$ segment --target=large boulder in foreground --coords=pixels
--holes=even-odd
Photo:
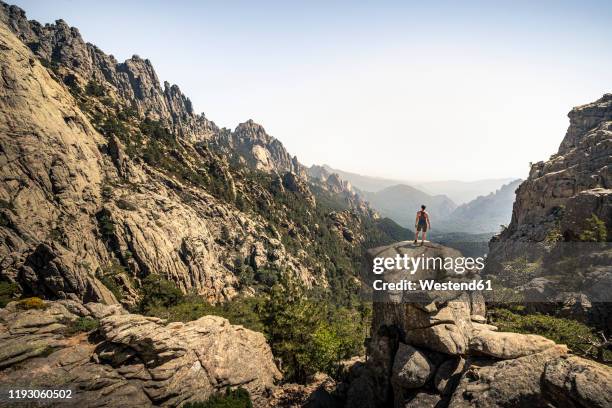
[[[270,349],[263,335],[229,323],[226,319],[215,316],[206,316],[188,323],[166,323],[160,319],[129,314],[118,305],[109,306],[96,303],[83,304],[73,301],[44,302],[41,309],[26,310],[24,305],[14,302],[0,310],[0,383],[21,388],[72,388],[76,397],[68,403],[56,401],[52,406],[96,406],[100,407],[151,406],[175,407],[189,401],[204,401],[212,394],[230,387],[243,387],[249,391],[256,406],[267,407],[267,399],[280,375],[273,361]],[[88,333],[77,330],[86,322],[100,324],[98,329]]]
[[[494,326],[486,324],[486,311],[482,296],[479,292],[462,291],[441,293],[432,291],[418,296],[404,291],[390,291],[375,297],[372,328],[367,361],[359,376],[352,378],[346,392],[346,406],[367,408],[398,407],[479,407],[611,407],[612,383],[612,368],[569,354],[567,347],[537,335],[501,332]],[[372,259],[376,256],[393,257],[397,254],[413,256],[462,256],[455,251],[431,242],[421,246],[406,241],[370,251]],[[449,271],[420,269],[413,275],[419,278],[445,281],[454,279]],[[401,271],[393,270],[382,278],[389,282],[407,278]],[[467,273],[460,279],[478,279],[476,274]]]

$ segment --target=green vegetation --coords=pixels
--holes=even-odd
[[[102,210],[96,214],[98,225],[98,229],[101,235],[107,242],[113,240],[115,236],[115,223],[112,219],[109,210]]]
[[[288,381],[305,381],[315,373],[321,371],[333,375],[337,373],[339,361],[358,354],[363,351],[363,342],[365,338],[365,328],[369,321],[369,310],[364,308],[360,311],[340,306],[336,306],[323,299],[317,299],[315,293],[311,296],[301,287],[286,280],[282,285],[276,285],[272,290],[263,310],[263,318],[265,333],[274,355],[281,360],[281,368]]]
[[[76,98],[77,98],[81,95],[82,91],[78,83],[76,76],[73,74],[69,74],[65,76],[64,75],[63,81],[64,83],[68,88],[71,94]]]
[[[542,261],[538,260],[535,262],[530,262],[525,255],[524,257],[519,257],[511,261],[502,263],[502,267],[497,276],[497,278],[502,285],[506,287],[515,287],[524,284],[537,277],[539,272],[541,271]]]
[[[151,275],[145,279],[142,290],[144,295],[139,309],[146,314],[163,318],[173,321],[187,321],[194,320],[206,315],[215,315],[225,317],[233,324],[238,324],[252,330],[264,332],[275,356],[281,360],[281,367],[287,381],[305,381],[315,373],[321,371],[335,376],[340,361],[363,352],[363,344],[371,313],[369,308],[361,305],[352,308],[334,305],[326,298],[282,278],[280,283],[275,285],[267,296],[241,298],[215,306],[209,304],[197,295],[183,295],[173,283],[156,275]]]
[[[17,305],[20,308],[24,310],[28,310],[35,309],[42,310],[47,308],[46,304],[41,298],[37,297],[31,297],[20,300]]]
[[[120,275],[121,275],[127,278],[129,277],[129,273],[122,265],[115,261],[113,261],[109,266],[101,270],[96,271],[96,278],[110,290],[118,301],[122,300],[124,295],[123,290],[118,281]]]
[[[140,310],[145,313],[149,313],[152,309],[167,308],[175,307],[184,301],[184,296],[181,290],[172,282],[156,274],[151,274],[142,281],[141,291],[143,295],[140,305]]]
[[[513,311],[506,309],[494,309],[489,312],[491,319],[491,324],[498,326],[501,331],[505,331],[529,334],[537,334],[543,336],[561,344],[565,344],[576,354],[595,359],[606,361],[612,361],[612,351],[607,350],[601,354],[593,344],[596,344],[602,340],[594,333],[592,328],[582,323],[569,319],[540,314],[524,314],[524,307],[515,307]]]
[[[99,97],[105,96],[106,93],[104,87],[99,83],[92,80],[87,83],[85,90],[86,94],[90,96]]]
[[[564,240],[562,233],[561,235],[560,225],[558,222],[553,229],[549,230],[546,237],[545,238],[545,242],[551,244],[555,244]]]
[[[251,401],[249,392],[243,388],[240,387],[234,390],[226,389],[226,393],[218,393],[213,395],[204,402],[200,402],[188,403],[184,405],[184,408],[252,408],[253,406]]]
[[[10,302],[16,299],[18,295],[18,287],[15,283],[4,281],[0,281],[0,308],[4,307]]]
[[[605,222],[598,217],[593,213],[586,221],[587,225],[584,230],[580,233],[579,238],[580,241],[591,242],[606,242],[608,237],[607,230]]]
[[[80,317],[75,320],[68,322],[67,327],[64,333],[69,336],[84,332],[87,333],[98,329],[99,325],[99,320],[88,317]]]

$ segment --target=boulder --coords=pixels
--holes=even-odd
[[[415,395],[404,402],[400,407],[405,408],[435,408],[442,399],[438,394],[424,392],[420,392]]]
[[[471,359],[468,363],[460,380],[450,399],[449,406],[454,408],[473,407],[546,407],[550,406],[541,383],[541,379],[546,363],[566,353],[568,348],[556,346],[542,352],[514,359],[500,361],[480,359]]]
[[[435,367],[425,354],[413,347],[404,343],[400,343],[394,359],[391,380],[394,388],[394,392],[422,387],[426,384],[433,374]]]
[[[439,393],[444,396],[449,395],[455,388],[463,372],[466,362],[465,358],[459,357],[457,358],[447,360],[439,366],[436,372],[434,380],[434,386]]]
[[[543,379],[544,386],[550,399],[560,406],[570,406],[602,408],[612,406],[612,371],[609,367],[572,355],[567,355],[548,362],[545,367]]]
[[[499,332],[487,330],[479,330],[471,337],[469,345],[470,351],[501,359],[512,359],[541,352],[547,349],[555,346],[555,342],[538,335],[525,334],[505,332]]]
[[[89,303],[80,308],[71,301],[44,302],[44,308],[27,310],[15,301],[0,310],[0,370],[0,382],[22,388],[40,387],[73,389],[75,394],[74,406],[116,407],[121,406],[155,406],[174,407],[189,401],[203,401],[213,393],[240,386],[248,390],[256,407],[268,407],[267,399],[281,376],[273,361],[272,355],[263,335],[232,324],[220,317],[210,315],[188,323],[167,323],[161,319],[130,314],[118,306]],[[84,318],[99,320],[99,328],[93,333],[75,332],[75,323]]]

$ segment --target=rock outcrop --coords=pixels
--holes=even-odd
[[[23,303],[13,302],[0,311],[0,382],[20,388],[37,388],[71,389],[74,393],[72,401],[58,401],[50,406],[95,406],[106,407],[137,406],[142,407],[153,406],[174,407],[189,402],[206,400],[211,394],[239,386],[248,390],[256,407],[268,407],[267,401],[281,375],[273,361],[271,351],[262,334],[229,324],[228,320],[214,316],[206,316],[188,323],[166,323],[160,319],[129,314],[118,305],[110,306],[66,300],[44,303],[41,309],[24,309]],[[87,331],[78,331],[84,321],[99,323],[99,328],[89,327]]]
[[[606,94],[600,99],[592,103],[574,108],[568,115],[570,119],[570,125],[557,153],[548,160],[533,164],[528,178],[518,188],[511,222],[507,229],[500,236],[500,241],[543,241],[550,229],[554,228],[556,222],[561,221],[561,235],[570,239],[578,237],[585,228],[586,219],[594,213],[606,223],[608,231],[612,230],[612,178],[610,170],[612,159],[612,94]]]
[[[415,293],[411,291],[388,291],[374,297],[374,313],[367,362],[355,365],[352,374],[347,375],[346,407],[482,407],[519,406],[542,407],[557,406],[604,407],[610,405],[612,392],[612,368],[569,354],[567,347],[537,335],[501,332],[494,326],[485,323],[485,301],[480,293],[467,291]],[[369,251],[370,257],[394,258],[398,254],[413,257],[460,257],[458,251],[428,242],[423,246],[403,242]],[[382,279],[386,282],[398,282],[408,277],[415,282],[421,279],[433,279],[440,282],[479,279],[474,271],[468,271],[460,278],[453,278],[454,272],[433,267],[431,269],[419,268],[411,277],[393,269],[386,271]]]
[[[612,178],[610,169],[612,164],[612,94],[606,94],[597,101],[572,109],[569,114],[570,124],[557,152],[547,160],[532,164],[529,176],[517,189],[511,221],[507,228],[491,240],[486,273],[507,287],[515,288],[531,309],[573,317],[599,327],[609,334],[612,329],[612,313],[609,290],[612,276],[612,248],[608,243],[612,238]],[[576,273],[576,267],[570,265],[580,265],[580,273]]]

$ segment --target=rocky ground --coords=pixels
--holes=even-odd
[[[256,122],[248,121],[231,130],[219,128],[202,114],[194,113],[190,100],[175,86],[160,84],[149,61],[135,56],[121,63],[82,39],[78,31],[61,20],[45,26],[27,19],[23,10],[0,3],[0,281],[17,284],[19,295],[46,298],[13,302],[0,310],[0,383],[23,387],[74,388],[73,406],[180,406],[189,401],[202,401],[215,392],[238,386],[248,389],[256,406],[439,407],[542,406],[611,407],[612,375],[609,367],[572,355],[569,349],[540,336],[501,332],[487,323],[485,301],[479,293],[431,293],[418,300],[396,292],[375,301],[367,359],[348,363],[339,382],[318,374],[311,385],[279,384],[280,374],[262,334],[232,325],[221,317],[207,316],[188,323],[173,323],[129,313],[124,307],[138,304],[142,278],[161,274],[185,293],[198,295],[213,303],[250,295],[270,282],[270,273],[287,273],[308,287],[347,288],[354,284],[356,259],[365,246],[407,233],[390,224],[380,229],[377,216],[335,173],[308,177],[304,167]],[[570,112],[570,127],[558,153],[548,161],[534,164],[529,179],[519,186],[511,225],[493,242],[490,273],[522,252],[519,243],[549,243],[549,237],[570,242],[584,232],[586,218],[595,213],[610,232],[610,178],[612,95]],[[375,249],[369,255],[460,256],[456,250],[429,243],[419,248],[405,242]],[[580,255],[599,263],[582,276],[590,289],[611,287],[609,255],[591,252]],[[421,270],[417,276],[448,279],[444,270]],[[583,287],[571,292],[585,304],[595,296]],[[533,289],[549,287],[549,283],[531,280]],[[611,321],[604,308],[598,324]]]
[[[159,319],[129,314],[120,305],[109,306],[98,303],[81,303],[69,300],[44,302],[37,308],[28,309],[23,303],[14,302],[0,310],[0,383],[18,388],[72,389],[76,395],[72,401],[56,401],[52,406],[81,406],[93,407],[164,406],[173,407],[189,401],[204,401],[212,394],[228,387],[242,387],[248,390],[256,406],[266,407],[268,398],[281,376],[273,361],[272,355],[263,335],[231,324],[225,319],[211,315],[188,323],[165,323]],[[99,328],[81,327],[86,321],[99,323]],[[2,400],[0,406],[12,406]]]
[[[380,298],[374,305],[374,314],[367,362],[354,364],[347,373],[343,393],[347,406],[354,407],[528,407],[566,406],[571,407],[607,407],[612,405],[612,368],[572,355],[566,346],[557,344],[541,336],[502,332],[485,322],[486,307],[481,293],[456,292],[450,298],[448,292],[422,302],[414,302],[411,294],[390,294],[386,299]],[[435,244],[427,244],[423,247],[400,243],[370,251],[371,256],[393,256],[397,253],[413,256],[452,256],[453,251]],[[449,279],[445,272],[436,270],[420,270],[417,275],[439,280]],[[478,278],[475,274],[468,279]]]

